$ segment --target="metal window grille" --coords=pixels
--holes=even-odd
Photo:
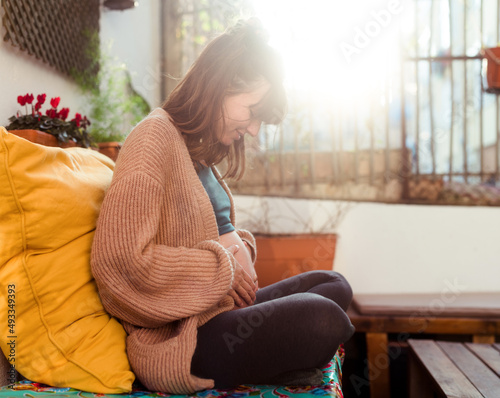
[[[485,62],[481,49],[497,46],[500,41],[500,0],[412,0],[409,4],[412,17],[411,26],[400,26],[411,33],[400,33],[401,54],[396,75],[386,76],[371,97],[361,95],[355,105],[348,109],[342,108],[342,98],[337,98],[329,104],[319,104],[310,98],[303,99],[291,93],[291,114],[278,130],[263,128],[258,142],[250,142],[247,154],[251,169],[241,181],[230,184],[234,192],[242,194],[396,202],[500,205],[499,173],[500,133],[500,111],[498,94],[488,92],[485,83]]]

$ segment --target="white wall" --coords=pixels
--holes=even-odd
[[[449,283],[461,285],[461,291],[500,291],[500,208],[485,207],[436,206],[369,204],[358,204],[346,217],[339,230],[340,240],[334,268],[347,276],[355,290],[360,293],[389,292],[393,293],[406,292],[441,292]]]
[[[366,203],[352,203],[338,229],[339,239],[333,268],[345,275],[356,293],[442,292],[449,284],[458,286],[461,291],[500,291],[500,208],[488,207],[401,205]],[[316,225],[323,224],[326,212],[317,207],[333,209],[338,208],[337,202],[323,201],[311,201],[308,207],[297,201],[298,214],[303,218],[318,218]],[[238,218],[240,225],[247,224],[248,209],[255,211],[256,198],[235,195],[236,206],[240,214]],[[286,209],[295,202],[288,200],[285,208],[277,201],[272,207],[273,213],[272,220],[283,220],[292,214]],[[262,213],[258,211],[254,219],[258,220]],[[272,232],[285,232],[278,227]]]
[[[50,109],[49,100],[53,97],[61,97],[60,107],[69,107],[71,119],[76,112],[81,112],[83,100],[78,94],[78,88],[70,79],[65,77],[52,67],[12,46],[9,42],[3,41],[4,30],[0,17],[0,125],[5,126],[9,123],[8,118],[19,111],[25,112],[17,102],[17,96],[33,92],[36,102],[36,94],[47,93],[47,100],[42,110]]]
[[[110,47],[111,54],[124,63],[131,74],[134,89],[143,96],[152,108],[159,106],[163,100],[160,96],[161,82],[160,42],[159,27],[160,19],[159,4],[160,0],[140,0],[137,7],[123,11],[101,10],[101,29],[100,33],[101,43],[104,48]]]

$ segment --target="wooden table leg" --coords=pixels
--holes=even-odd
[[[370,385],[370,398],[390,398],[390,383],[389,372],[390,360],[388,354],[388,340],[387,333],[373,333],[367,332],[366,335],[367,350],[368,370]]]
[[[432,389],[430,380],[428,375],[424,372],[422,365],[418,361],[414,353],[410,351],[408,366],[408,386],[409,398],[432,398],[434,395]]]
[[[494,344],[495,342],[495,335],[473,335],[473,343],[488,344]]]

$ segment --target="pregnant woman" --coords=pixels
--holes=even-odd
[[[225,177],[240,177],[244,171],[244,135],[257,136],[261,123],[279,124],[285,115],[286,102],[280,58],[267,43],[259,21],[252,19],[240,23],[211,41],[163,105],[138,124],[126,139],[116,164],[113,180],[102,205],[92,250],[92,268],[104,307],[122,322],[128,334],[127,351],[132,368],[140,381],[151,390],[183,394],[214,387],[225,388],[244,383],[305,384],[318,381],[318,372],[334,355],[339,345],[350,337],[355,330],[345,312],[353,294],[346,280],[339,273],[324,271],[308,272],[258,290],[258,279],[253,267],[257,253],[252,233],[236,228],[232,196],[215,166],[225,159],[227,166]]]

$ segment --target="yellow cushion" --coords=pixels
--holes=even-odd
[[[114,163],[108,158],[90,149],[78,148],[64,149],[37,145],[9,133],[0,126],[0,320],[0,347],[5,355],[22,375],[28,379],[60,387],[68,387],[102,393],[130,392],[134,378],[126,354],[126,334],[121,324],[104,311],[90,267],[90,252],[96,221],[104,193],[111,181]]]

